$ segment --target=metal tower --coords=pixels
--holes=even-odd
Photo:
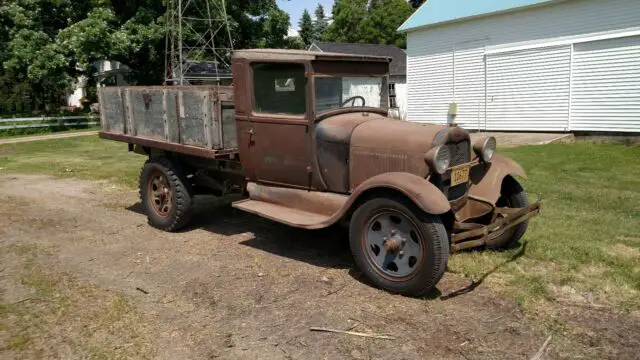
[[[165,83],[176,85],[185,85],[197,82],[214,82],[218,83],[223,79],[231,78],[230,58],[233,46],[226,10],[225,0],[167,0],[167,22],[165,62],[166,74]]]

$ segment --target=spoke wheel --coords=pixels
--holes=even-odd
[[[157,171],[153,173],[149,182],[148,196],[153,209],[156,213],[158,215],[162,217],[166,217],[170,215],[173,201],[172,200],[172,194],[171,187],[166,177],[161,172]]]
[[[366,201],[356,209],[350,221],[349,238],[351,249],[356,265],[376,286],[391,292],[412,296],[419,296],[431,290],[444,274],[449,254],[449,241],[446,229],[438,216],[425,213],[409,200],[402,197],[378,197]]]
[[[363,237],[367,258],[383,276],[391,278],[410,278],[420,266],[424,258],[424,250],[419,238],[417,226],[406,216],[400,212],[388,209],[374,215],[368,223]]]
[[[183,172],[179,163],[175,163],[165,157],[159,157],[150,158],[142,168],[140,176],[140,198],[150,224],[159,229],[166,231],[175,231],[184,227],[188,222],[193,212],[192,192],[193,188]]]
[[[503,181],[503,185],[501,191],[501,195],[496,204],[497,207],[524,208],[529,206],[528,198],[526,192],[518,182],[510,176]],[[528,221],[525,221],[510,229],[508,229],[496,238],[487,242],[487,248],[495,250],[499,250],[511,248],[517,246],[520,240],[525,233],[528,227]]]

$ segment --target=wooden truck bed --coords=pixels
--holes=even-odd
[[[233,88],[226,86],[162,86],[144,87],[100,87],[98,93],[100,105],[101,127],[100,138],[125,142],[131,144],[195,156],[214,159],[235,154],[238,148],[233,100]]]

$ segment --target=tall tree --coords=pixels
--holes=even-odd
[[[409,0],[409,2],[414,9],[416,9],[422,5],[425,1],[426,0]]]
[[[79,75],[90,76],[96,71],[90,67],[97,60],[116,60],[130,67],[132,79],[139,84],[160,84],[164,77],[164,49],[166,0],[0,0],[0,109],[13,109],[27,101],[30,108],[42,108],[46,104],[65,104],[65,92],[71,89]],[[298,39],[286,37],[290,18],[276,6],[276,0],[227,0],[227,16],[229,20],[234,48],[245,48],[261,46],[278,47],[303,47]]]
[[[359,41],[367,43],[376,43],[394,45],[402,48],[406,48],[406,35],[398,33],[397,28],[413,13],[413,8],[404,0],[371,0],[366,16],[360,24],[358,31],[359,33]]]
[[[309,12],[305,9],[298,24],[299,28],[299,35],[305,45],[305,46],[309,46],[315,39],[315,31],[313,22]]]
[[[333,21],[328,28],[325,36],[325,40],[339,42],[360,42],[361,38],[359,31],[360,24],[367,15],[367,8],[368,0],[336,0],[332,9],[332,17]]]
[[[336,0],[332,9],[333,21],[326,34],[325,39],[331,41],[344,42],[388,44],[406,48],[406,35],[397,33],[397,29],[413,12],[411,5],[405,0]]]
[[[313,34],[314,41],[323,39],[327,30],[329,25],[326,17],[324,8],[321,3],[316,8],[314,13],[315,17],[313,24]]]
[[[277,7],[270,9],[263,24],[263,38],[260,43],[260,47],[271,48],[286,48],[288,44],[286,39],[289,27],[290,27],[289,15],[282,10]]]

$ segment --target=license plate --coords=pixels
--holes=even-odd
[[[468,167],[456,168],[458,169],[453,169],[451,173],[451,181],[450,186],[454,186],[459,184],[468,182],[469,178],[469,167],[467,166]]]

